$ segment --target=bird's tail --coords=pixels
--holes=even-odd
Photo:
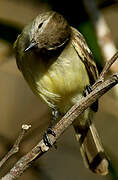
[[[108,172],[108,161],[107,159],[103,148],[99,137],[96,129],[93,123],[92,123],[88,125],[89,126],[81,130],[75,124],[74,126],[76,133],[76,137],[77,139],[80,143],[80,150],[85,164],[87,168],[88,168],[94,172],[95,173],[102,175],[106,175]]]

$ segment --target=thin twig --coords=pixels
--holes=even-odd
[[[114,62],[118,60],[118,50],[112,57],[109,61],[108,60],[104,67],[100,75],[100,78],[104,78],[105,76],[108,72],[111,66]]]
[[[109,61],[106,62],[104,67],[101,73],[100,74],[100,75],[97,81],[94,83],[93,88],[93,89],[97,87],[98,85],[99,84],[103,82],[105,78],[105,77],[113,63],[118,60],[118,50],[112,57]]]
[[[6,154],[0,162],[0,169],[2,166],[11,156],[19,151],[19,146],[24,136],[31,126],[32,125],[22,125],[22,129],[21,132],[15,142],[13,146],[10,151]]]

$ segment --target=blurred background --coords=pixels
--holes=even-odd
[[[6,162],[0,170],[0,177],[6,174],[17,160],[32,148],[41,138],[48,125],[50,118],[50,112],[46,105],[41,102],[31,91],[16,66],[15,58],[13,52],[13,44],[19,34],[24,26],[40,13],[49,9],[52,9],[57,11],[64,15],[71,25],[77,28],[85,37],[94,55],[95,60],[100,72],[105,62],[105,57],[99,44],[99,38],[96,33],[94,25],[92,22],[91,16],[88,12],[86,6],[82,0],[76,2],[76,0],[71,1],[51,0],[0,0],[0,160],[5,155],[12,146],[18,135],[21,129],[22,124],[28,123],[32,125],[31,129],[24,138],[20,147],[20,151]],[[57,151],[53,148],[38,160],[35,161],[32,165],[19,179],[24,180],[28,179],[33,180],[83,180],[87,179],[96,180],[118,180],[118,106],[118,97],[117,92],[112,89],[100,99],[99,110],[96,114],[95,118],[95,122],[103,143],[106,153],[110,160],[110,173],[105,178],[94,174],[84,167],[80,153],[78,144],[76,141],[73,128],[70,126],[57,142]],[[110,39],[117,50],[118,44],[118,0],[97,0],[96,4],[105,21],[110,33]],[[116,63],[112,72],[113,72],[118,70],[118,66]]]

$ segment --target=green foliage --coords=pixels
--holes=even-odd
[[[97,38],[96,37],[95,32],[92,25],[89,21],[84,21],[84,22],[80,24],[78,28],[79,30],[84,36],[86,40],[88,45],[92,52],[95,60],[99,68],[100,70],[103,65],[103,60],[99,46],[97,42]]]

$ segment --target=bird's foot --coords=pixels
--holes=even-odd
[[[48,134],[50,134],[54,136],[55,138],[56,135],[54,131],[52,129],[53,126],[56,121],[59,117],[59,111],[55,108],[53,108],[52,111],[52,117],[48,128],[47,132],[44,133],[43,139],[46,146],[51,147],[52,147],[52,145],[48,136]],[[56,143],[54,143],[54,146],[57,150],[57,146]]]
[[[83,93],[84,98],[85,97],[93,91],[91,90],[93,90],[91,85],[86,85],[84,90]],[[91,109],[95,112],[97,112],[98,108],[98,100],[97,100],[91,105]]]
[[[54,131],[50,128],[49,127],[46,133],[45,131],[43,138],[45,145],[49,147],[49,148],[52,147],[51,141],[50,140],[48,136],[48,134],[50,134],[54,136],[55,138],[56,136],[56,135]],[[57,146],[55,142],[54,146],[57,150]]]
[[[84,98],[85,97],[92,92],[92,86],[90,85],[86,85],[84,90],[83,93]]]

